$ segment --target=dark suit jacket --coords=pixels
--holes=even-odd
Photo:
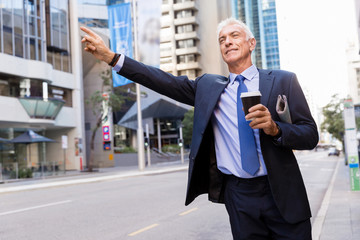
[[[259,89],[262,95],[261,103],[268,108],[274,121],[279,125],[282,131],[281,139],[276,143],[272,137],[260,131],[261,148],[268,173],[268,178],[275,202],[285,220],[291,223],[303,221],[311,217],[311,213],[305,188],[296,158],[293,153],[293,149],[302,150],[314,148],[318,142],[318,134],[316,125],[312,117],[305,98],[295,74],[279,70],[259,70]],[[215,152],[213,131],[211,126],[210,119],[219,97],[229,82],[228,78],[220,75],[206,74],[199,77],[194,81],[190,80],[185,76],[176,77],[159,69],[142,64],[126,57],[122,68],[119,73],[127,78],[178,101],[194,106],[194,120],[191,150],[189,157],[189,169],[187,195],[185,205],[190,204],[199,194],[208,193],[209,200],[222,203],[223,175],[217,168]],[[287,96],[291,114],[292,124],[281,122],[275,110],[277,98],[279,94]]]

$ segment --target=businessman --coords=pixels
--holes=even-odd
[[[256,41],[248,27],[244,23],[230,17],[218,24],[218,37],[221,54],[229,70],[229,76],[205,74],[191,81],[185,76],[174,76],[161,70],[138,62],[120,53],[112,52],[98,35],[86,28],[81,28],[86,34],[82,40],[85,45],[85,50],[93,54],[96,58],[110,64],[118,74],[181,102],[194,106],[194,121],[189,166],[188,185],[185,205],[190,204],[198,195],[206,193],[211,201],[225,204],[229,216],[233,239],[277,239],[306,240],[311,239],[310,208],[303,180],[293,150],[313,149],[318,142],[317,128],[309,110],[305,97],[294,73],[278,70],[261,70],[252,64],[251,55],[256,45]],[[261,91],[261,103],[250,108],[248,113],[245,117],[239,94],[250,91]],[[276,102],[278,95],[287,95],[292,123],[282,122],[276,112]]]

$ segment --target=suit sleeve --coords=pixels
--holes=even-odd
[[[287,123],[279,121],[275,121],[280,127],[282,131],[281,138],[277,141],[277,145],[297,150],[308,150],[312,149],[318,144],[319,138],[316,124],[312,116],[305,97],[295,74],[292,74],[291,80],[289,85],[288,96],[287,94],[292,123],[292,124]]]
[[[153,90],[159,93],[169,97],[180,102],[193,106],[195,100],[196,82],[188,79],[186,76],[180,76],[176,77],[169,73],[165,72],[160,69],[143,64],[128,57],[125,57],[124,64],[121,69],[118,73],[119,74],[129,79]]]

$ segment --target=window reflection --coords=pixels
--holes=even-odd
[[[68,1],[61,1],[47,0],[50,4],[46,6],[46,14],[47,38],[47,59],[50,64],[52,64],[55,69],[64,71],[69,72],[71,71],[70,66],[70,61],[69,54],[70,50],[69,43],[68,10]]]
[[[7,0],[5,1],[0,1],[1,5],[0,26],[0,52],[11,55],[39,61],[46,61],[53,65],[55,69],[68,72],[71,72],[69,33],[68,18],[68,10],[69,0]],[[48,56],[44,59],[46,52]]]

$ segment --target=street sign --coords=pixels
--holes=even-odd
[[[110,130],[109,126],[104,126],[102,127],[103,137],[103,141],[110,141]]]
[[[345,99],[344,102],[344,112],[343,117],[344,115],[345,133],[345,141],[346,155],[348,160],[350,173],[350,183],[352,191],[360,191],[360,183],[359,164],[358,149],[357,145],[358,145],[356,137],[356,132],[355,115],[354,106],[351,99]]]
[[[67,149],[68,147],[68,140],[67,135],[62,135],[62,139],[61,137],[62,143],[62,149]]]

